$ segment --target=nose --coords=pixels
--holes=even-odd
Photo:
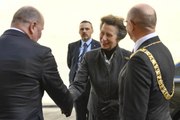
[[[101,40],[106,41],[107,39],[106,35],[102,35],[101,38]]]

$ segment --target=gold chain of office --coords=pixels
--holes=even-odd
[[[161,42],[162,41],[158,41],[156,42],[155,42],[144,47],[138,50],[130,56],[130,58],[134,56],[137,52],[142,52],[146,54],[150,60],[153,66],[157,77],[157,81],[159,88],[161,92],[165,98],[166,100],[170,100],[174,94],[174,92],[175,86],[173,81],[173,85],[172,89],[171,94],[170,94],[165,86],[163,81],[162,78],[161,72],[159,66],[157,62],[153,56],[146,48],[150,46]]]

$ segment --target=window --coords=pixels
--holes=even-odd
[[[177,65],[176,63],[175,73],[175,77],[180,77],[180,63],[178,63]]]

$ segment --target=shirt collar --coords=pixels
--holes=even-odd
[[[142,37],[136,41],[136,42],[134,46],[134,52],[138,49],[140,45],[149,39],[158,35],[154,32],[152,33],[151,33]]]
[[[86,43],[88,47],[91,43],[92,42],[92,38],[91,38],[85,42],[82,40],[81,41],[81,47],[83,47],[83,44]]]
[[[17,28],[13,27],[10,28],[10,29],[19,31],[23,33],[25,33],[23,31]]]

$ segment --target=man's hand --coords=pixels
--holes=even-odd
[[[66,112],[62,111],[62,114],[65,114],[66,117],[69,117],[70,116],[72,111],[70,112]]]

